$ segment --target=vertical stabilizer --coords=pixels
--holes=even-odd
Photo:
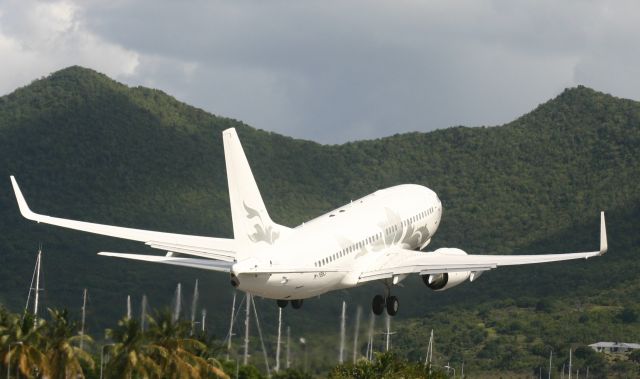
[[[272,244],[280,237],[283,227],[273,222],[269,216],[263,201],[237,134],[234,127],[223,131],[224,149],[233,227],[235,240],[242,246],[260,243]]]

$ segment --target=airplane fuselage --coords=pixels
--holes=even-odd
[[[264,297],[279,299],[304,299],[342,288],[349,288],[358,285],[359,274],[371,264],[383,260],[391,245],[411,250],[415,250],[426,246],[439,226],[442,212],[442,205],[435,192],[423,186],[407,184],[380,190],[320,216],[293,229],[270,244],[264,243],[258,244],[253,248],[258,249],[250,260],[238,262],[231,272],[243,272],[237,275],[239,289]],[[319,271],[312,273],[250,274],[251,267],[262,268],[283,264],[291,261],[309,267],[317,267]]]

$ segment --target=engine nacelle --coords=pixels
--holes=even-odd
[[[421,275],[423,281],[427,287],[435,291],[442,291],[456,286],[469,279],[471,272],[469,271],[465,271],[461,272],[449,272],[445,273]],[[441,248],[429,254],[454,255],[467,255],[467,253],[460,249],[454,248]]]

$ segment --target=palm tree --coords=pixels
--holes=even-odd
[[[5,368],[9,365],[16,368],[23,375],[27,377],[31,377],[38,374],[45,376],[49,374],[49,367],[47,357],[42,351],[42,344],[41,331],[45,323],[43,320],[35,321],[35,317],[29,313],[25,313],[22,318],[15,314],[11,314],[2,309],[0,312],[0,355]]]
[[[76,322],[69,322],[67,310],[56,310],[48,309],[51,319],[44,329],[43,333],[46,343],[46,348],[45,353],[48,359],[51,378],[57,379],[85,377],[82,367],[82,362],[92,370],[95,366],[94,361],[91,355],[75,345],[80,339],[84,339],[91,343],[91,337],[84,335],[75,335],[76,331]]]
[[[189,337],[191,326],[189,322],[174,320],[169,310],[158,313],[155,319],[150,320],[149,336],[152,345],[156,347],[156,357],[162,366],[163,376],[169,378],[191,378],[195,379],[212,377],[229,378],[222,370],[220,364],[217,360],[203,356],[206,352],[207,346],[202,342]]]
[[[136,377],[145,378],[158,378],[162,376],[161,366],[152,359],[150,353],[156,351],[155,347],[147,344],[144,334],[137,320],[129,318],[125,318],[118,323],[118,327],[114,329],[108,329],[106,335],[114,341],[111,351],[110,358],[106,366],[106,376],[110,378],[119,378],[123,377],[128,378]]]

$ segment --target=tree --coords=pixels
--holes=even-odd
[[[42,350],[42,341],[40,332],[44,324],[43,320],[36,321],[35,316],[29,313],[24,313],[23,318],[0,309],[0,348],[3,364],[6,366],[10,365],[17,368],[22,375],[29,377],[37,373],[45,376],[50,373],[47,357]]]
[[[630,353],[629,358],[632,362],[633,361],[637,363],[640,363],[640,349],[637,349]]]
[[[114,378],[121,377],[131,378],[133,376],[145,378],[154,377],[160,377],[162,373],[160,365],[150,356],[154,353],[152,346],[148,346],[145,340],[145,336],[139,324],[135,319],[126,318],[118,322],[118,327],[114,329],[108,329],[106,333],[107,337],[115,342],[109,351],[109,358],[105,368],[106,376]]]
[[[635,308],[626,307],[622,309],[622,311],[618,314],[618,318],[624,323],[633,323],[637,321],[639,317],[638,312]]]
[[[329,373],[329,378],[336,379],[356,378],[357,379],[380,378],[395,378],[399,377],[420,378],[447,378],[447,376],[443,371],[435,369],[431,370],[420,363],[413,363],[401,358],[393,352],[377,353],[373,361],[361,360],[355,364],[349,363],[338,365]]]
[[[172,313],[166,310],[158,313],[155,319],[150,319],[149,336],[154,357],[161,366],[163,376],[171,378],[204,378],[213,376],[217,377],[228,378],[222,369],[220,363],[212,357],[206,357],[207,346],[200,341],[189,337],[191,326],[189,322],[174,320]]]
[[[45,353],[47,357],[52,378],[56,379],[84,377],[82,365],[84,363],[88,367],[93,369],[95,365],[92,356],[88,353],[75,345],[80,339],[84,339],[88,342],[92,342],[90,336],[85,336],[75,335],[77,330],[75,322],[70,322],[68,318],[68,313],[66,309],[61,311],[49,308],[50,320],[43,329],[43,335],[45,343]]]

